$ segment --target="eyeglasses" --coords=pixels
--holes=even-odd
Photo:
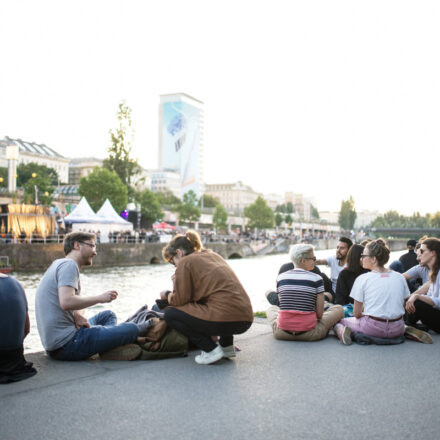
[[[312,257],[306,257],[303,259],[307,260],[311,260],[316,261],[317,260],[316,256]]]
[[[368,257],[372,257],[370,255],[366,254],[361,254],[360,257],[362,259]]]
[[[78,242],[86,245],[92,248],[92,249],[96,249],[96,244],[89,243],[84,241],[80,241]]]

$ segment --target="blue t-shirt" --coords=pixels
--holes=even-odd
[[[24,338],[24,329],[26,320],[27,302],[24,290],[20,284],[15,278],[7,276],[8,277],[0,277],[0,350],[12,350],[22,346]]]

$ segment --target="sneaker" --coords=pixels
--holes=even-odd
[[[129,361],[134,360],[139,357],[142,351],[141,346],[134,344],[128,344],[126,345],[120,346],[110,350],[103,352],[99,353],[101,360],[112,360]]]
[[[225,347],[221,347],[223,351],[223,357],[226,358],[231,358],[236,357],[236,351],[234,345],[232,345]]]
[[[432,344],[433,342],[431,337],[428,333],[417,328],[415,328],[410,326],[406,326],[405,329],[405,336],[409,339],[415,340],[415,341],[428,344]]]
[[[275,305],[278,306],[279,304],[279,298],[277,292],[269,290],[265,292],[265,296],[268,301],[271,305]]]
[[[348,327],[341,324],[336,324],[334,327],[334,331],[344,346],[345,345],[350,345],[352,344],[351,335],[351,329]]]
[[[214,363],[222,359],[224,354],[221,346],[217,346],[215,349],[209,352],[201,351],[200,355],[197,355],[195,358],[196,363],[205,365]]]

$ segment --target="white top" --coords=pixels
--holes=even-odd
[[[386,273],[371,272],[360,275],[355,281],[352,289],[350,295],[353,299],[364,304],[363,314],[385,319],[395,319],[405,314],[404,301],[410,294],[405,278],[398,272],[391,271]]]
[[[336,256],[331,256],[326,259],[326,260],[331,269],[331,277],[333,292],[336,292],[337,279],[338,279],[340,273],[345,267],[345,265],[340,266],[339,263],[340,260],[337,259]]]
[[[434,308],[439,309],[440,309],[440,271],[437,275],[436,280],[434,283],[431,282],[427,295],[431,297],[431,298],[434,303]]]

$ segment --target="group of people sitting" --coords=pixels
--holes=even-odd
[[[80,269],[90,265],[96,254],[96,237],[93,233],[81,232],[68,233],[64,241],[65,258],[55,260],[41,279],[36,293],[35,308],[38,331],[47,355],[56,360],[73,361],[86,359],[98,353],[102,355],[117,350],[125,355],[120,359],[129,360],[136,358],[140,352],[132,348],[160,321],[187,338],[188,342],[202,351],[194,359],[199,364],[211,364],[223,359],[237,356],[233,336],[248,331],[253,321],[253,312],[250,299],[236,275],[221,256],[203,248],[199,235],[193,230],[174,237],[163,249],[163,259],[175,266],[172,291],[163,291],[153,308],[155,315],[141,314],[147,319],[136,319],[117,324],[116,314],[108,310],[86,319],[84,310],[97,304],[109,303],[117,299],[118,292],[111,290],[95,296],[81,296]],[[344,344],[350,344],[352,332],[359,332],[379,338],[395,338],[405,333],[421,342],[432,342],[428,329],[440,332],[440,278],[438,274],[440,263],[440,239],[427,238],[422,241],[418,250],[419,265],[402,274],[385,268],[390,252],[383,240],[374,240],[362,245],[353,245],[349,239],[341,238],[334,257],[323,260],[316,260],[313,246],[306,244],[293,245],[290,254],[292,262],[282,267],[277,280],[277,291],[266,295],[272,305],[266,313],[276,339],[310,341],[323,339],[332,328]],[[31,364],[26,362],[23,355],[23,339],[29,331],[29,319],[25,294],[19,283],[11,277],[0,277],[0,383],[15,381],[36,374]],[[411,295],[406,280],[419,276],[430,279]],[[328,264],[332,268],[331,281],[317,268],[317,264]],[[353,317],[344,317],[344,306],[353,302]]]
[[[290,254],[294,267],[281,267],[277,282],[277,291],[268,291],[266,296],[271,306],[266,313],[276,339],[312,341],[324,338],[332,328],[344,345],[352,344],[352,335],[361,336],[377,343],[401,343],[404,336],[425,343],[433,343],[428,331],[440,332],[440,278],[438,274],[440,266],[440,239],[424,237],[417,243],[411,239],[407,244],[409,252],[402,256],[397,266],[401,270],[408,269],[403,273],[385,267],[390,257],[390,251],[383,239],[369,240],[361,244],[354,244],[347,237],[341,237],[335,255],[326,259],[316,260],[313,246],[305,244],[293,245]],[[327,280],[325,274],[321,274],[316,265],[329,265],[331,269],[331,286],[325,286]],[[421,279],[419,289],[414,281]]]

